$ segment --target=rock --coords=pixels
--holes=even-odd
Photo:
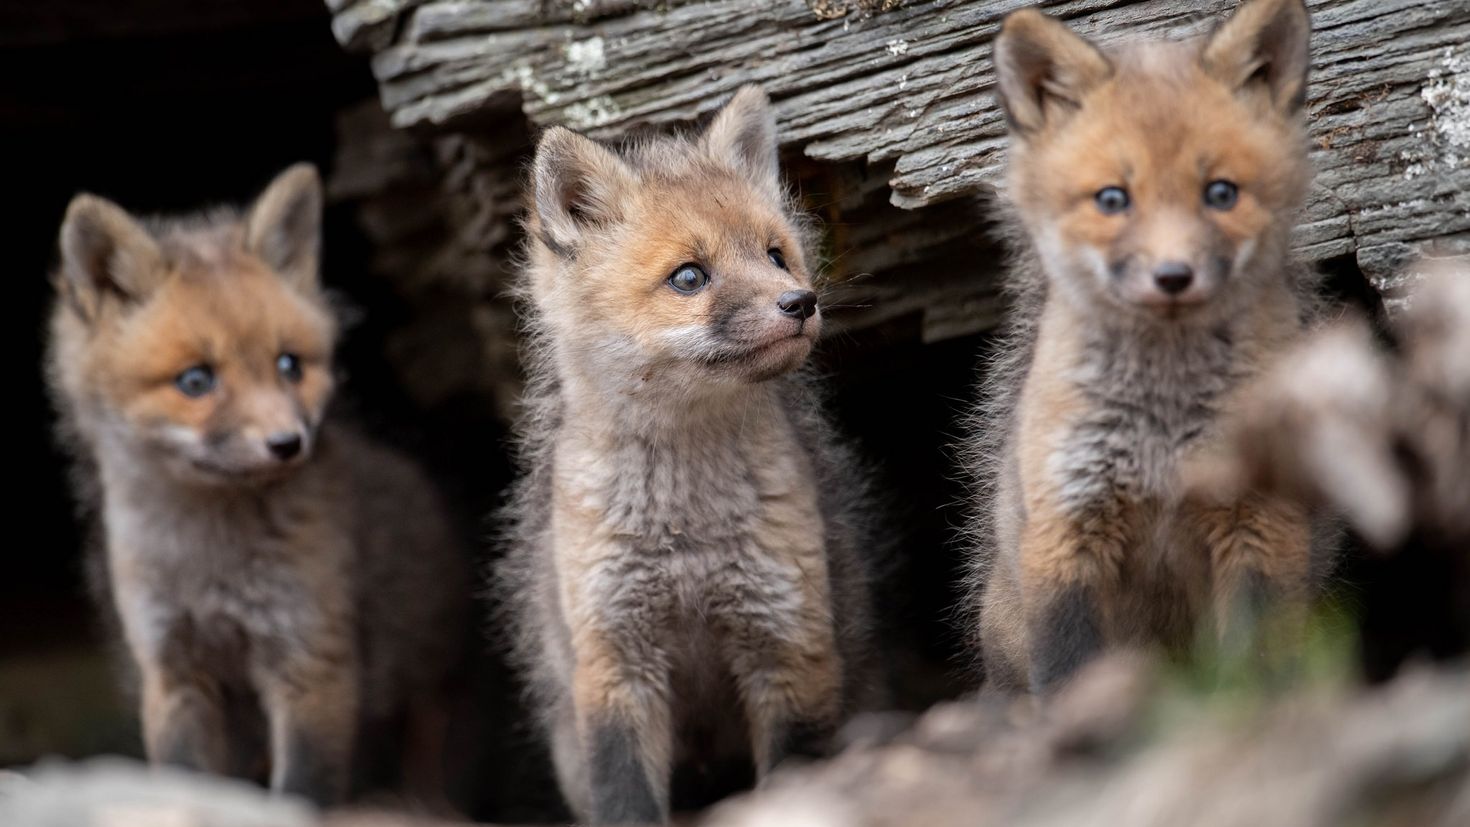
[[[24,773],[9,773],[0,778],[0,823],[10,827],[77,827],[84,824],[99,827],[313,827],[319,822],[315,809],[303,801],[268,798],[260,788],[246,782],[169,769],[151,769],[139,763],[117,758],[102,758],[81,763],[45,762]]]
[[[1314,686],[1258,706],[1230,707],[1161,687],[1142,660],[1104,660],[1082,674],[1067,693],[1047,708],[997,697],[938,707],[926,714],[909,737],[884,746],[851,750],[822,765],[778,774],[767,787],[718,807],[701,823],[710,827],[775,827],[802,825],[967,827],[1093,825],[1245,827],[1256,825],[1333,825],[1351,823],[1458,825],[1470,818],[1470,670],[1416,671],[1379,691]],[[1079,721],[1095,738],[1087,750],[1072,749]],[[1157,726],[1163,708],[1172,709],[1166,728]]]

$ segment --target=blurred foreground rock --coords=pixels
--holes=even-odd
[[[852,749],[825,764],[783,774],[767,789],[720,807],[704,822],[712,827],[855,827],[1027,825],[1094,825],[1235,827],[1377,824],[1428,827],[1470,824],[1470,670],[1416,671],[1379,691],[1303,690],[1255,711],[1216,704],[1173,703],[1156,693],[1144,667],[1116,658],[1096,664],[1043,713],[1028,700],[989,699],[934,708],[912,730],[884,746]]]
[[[207,777],[180,771],[152,770],[136,762],[118,758],[105,758],[80,763],[44,762],[26,773],[0,775],[0,823],[9,827],[230,827],[306,827],[317,823],[316,812],[307,804],[294,801],[267,799],[257,787],[241,781]]]
[[[1427,260],[1416,265],[1417,281],[1402,292],[1403,307],[1377,335],[1365,321],[1349,318],[1327,326],[1287,353],[1252,389],[1238,416],[1226,425],[1226,451],[1189,472],[1188,486],[1204,496],[1236,496],[1248,488],[1338,513],[1376,553],[1358,563],[1364,590],[1358,599],[1365,672],[1370,679],[1384,680],[1409,658],[1425,654],[1449,660],[1470,654],[1470,266]]]
[[[1097,663],[1044,710],[1028,699],[987,698],[937,707],[895,736],[857,734],[857,743],[830,761],[782,771],[767,787],[719,806],[699,822],[710,827],[839,827],[1033,825],[1227,826],[1376,824],[1427,827],[1470,824],[1470,665],[1414,670],[1378,690],[1349,690],[1339,685],[1303,688],[1272,701],[1227,693],[1205,696],[1182,693],[1141,660],[1117,657]],[[387,813],[345,812],[322,816],[303,804],[272,799],[250,785],[170,771],[155,771],[117,759],[77,764],[54,763],[0,778],[0,823],[8,827],[423,827],[443,822]]]
[[[449,823],[423,816],[362,809],[345,810],[324,815],[305,800],[275,798],[251,783],[171,769],[151,768],[134,760],[108,757],[74,763],[47,761],[20,773],[0,771],[0,825],[7,827],[433,827]]]

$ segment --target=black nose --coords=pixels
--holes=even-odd
[[[1154,281],[1159,290],[1170,295],[1178,294],[1186,290],[1191,285],[1193,278],[1192,268],[1185,262],[1166,262],[1159,265],[1154,272]]]
[[[301,452],[302,444],[301,436],[295,432],[281,432],[267,436],[266,443],[271,453],[277,458],[284,461],[294,458]]]
[[[783,293],[778,298],[778,306],[783,313],[794,318],[805,319],[814,315],[817,309],[817,297],[815,293],[809,290],[796,290]]]

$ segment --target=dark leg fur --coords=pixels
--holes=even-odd
[[[207,772],[223,772],[227,770],[226,720],[217,700],[200,690],[191,687],[176,690],[171,693],[166,704],[166,709],[151,740],[151,752],[156,762]]]
[[[350,655],[330,649],[301,649],[290,662],[262,665],[257,685],[269,724],[272,768],[271,789],[278,792],[301,795],[324,807],[342,803],[348,794],[358,725],[358,674]]]
[[[1030,630],[1031,670],[1031,688],[1037,694],[1049,694],[1102,649],[1103,641],[1095,597],[1085,586],[1074,585],[1051,597],[1034,616]]]
[[[345,800],[348,770],[334,750],[317,743],[303,730],[295,730],[286,735],[283,766],[277,768],[272,787],[280,792],[303,796],[320,806],[327,807],[338,804]]]
[[[270,767],[268,736],[268,725],[258,699],[252,692],[231,692],[226,690],[224,705],[227,725],[228,755],[228,775],[251,780],[263,786],[268,783]]]
[[[636,733],[631,726],[609,723],[602,723],[591,726],[588,733],[588,770],[592,801],[593,820],[598,824],[631,824],[662,823],[668,818],[659,803],[642,761]]]
[[[1243,652],[1256,645],[1261,622],[1265,614],[1271,594],[1271,584],[1266,575],[1257,569],[1252,568],[1241,571],[1224,598],[1227,609],[1224,617],[1220,621],[1219,637],[1222,649],[1227,652]]]
[[[769,754],[769,766],[761,769],[761,777],[778,766],[788,757],[819,758],[827,754],[834,728],[829,723],[813,721],[794,721],[789,724],[774,726],[768,736],[770,745]]]

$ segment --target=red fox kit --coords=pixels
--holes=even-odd
[[[99,518],[105,549],[106,589],[139,682],[145,745],[150,760],[247,776],[268,761],[271,788],[332,804],[346,795],[359,725],[387,724],[416,705],[427,709],[456,659],[465,564],[438,497],[414,464],[325,418],[333,389],[332,356],[336,327],[317,280],[322,191],[315,169],[303,164],[283,172],[245,214],[215,213],[190,219],[141,223],[114,204],[88,194],[75,197],[63,222],[47,377],[62,417],[62,437],[77,458],[83,497]]]
[[[1182,502],[1177,478],[1180,461],[1218,444],[1217,420],[1237,403],[1243,380],[1259,372],[1269,356],[1299,335],[1313,292],[1304,273],[1288,262],[1288,238],[1310,180],[1302,113],[1308,63],[1309,18],[1301,0],[1250,0],[1208,38],[1183,42],[1155,42],[1104,51],[1034,9],[1008,16],[994,48],[999,92],[1011,129],[1008,196],[1023,237],[1017,280],[1021,300],[1009,358],[991,377],[986,427],[995,429],[977,451],[982,483],[979,629],[985,673],[998,684],[1046,690],[1105,645],[1150,641],[1179,644],[1192,637],[1197,620],[1213,618],[1225,635],[1264,597],[1305,598],[1314,577],[1313,520],[1298,508],[1248,497],[1210,507]]]
[[[564,796],[581,819],[596,823],[653,822],[669,818],[673,770],[747,755],[761,774],[794,751],[817,748],[865,686],[866,598],[861,480],[832,437],[799,374],[823,321],[808,271],[806,240],[780,185],[772,111],[763,93],[750,86],[738,93],[700,137],[658,138],[617,152],[561,128],[546,132],[535,154],[524,289],[534,360],[521,457],[528,470],[509,511],[511,550],[500,575],[519,632],[517,653],[540,707]]]

